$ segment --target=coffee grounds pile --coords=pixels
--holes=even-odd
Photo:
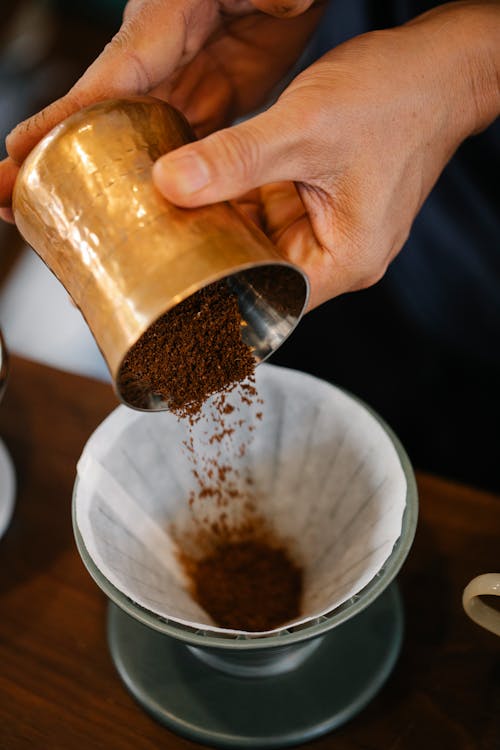
[[[302,571],[290,558],[284,547],[272,546],[264,540],[251,540],[220,543],[208,556],[190,564],[189,572],[193,585],[193,596],[219,627],[243,630],[251,632],[271,630],[297,617],[300,613],[302,586]]]
[[[121,367],[119,380],[122,397],[129,403],[147,409],[151,394],[159,396],[167,403],[170,410],[180,417],[195,418],[207,398],[214,394],[230,390],[236,384],[253,375],[255,362],[250,349],[241,338],[242,321],[236,295],[230,291],[225,280],[208,286],[189,297],[157,320],[130,350]]]

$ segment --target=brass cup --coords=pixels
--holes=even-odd
[[[13,211],[19,231],[58,278],[81,311],[107,363],[118,397],[131,407],[149,410],[165,410],[169,403],[152,393],[139,403],[127,402],[121,393],[120,368],[129,350],[160,316],[192,294],[222,278],[238,296],[245,342],[251,347],[257,364],[274,352],[299,322],[307,303],[309,284],[303,271],[282,259],[269,239],[238,210],[227,202],[195,209],[182,209],[171,204],[156,190],[151,177],[152,166],[158,157],[194,139],[186,119],[170,105],[148,96],[102,101],[75,113],[53,129],[33,150],[21,168],[14,188]]]

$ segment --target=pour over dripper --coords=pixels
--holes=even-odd
[[[257,385],[264,417],[244,458],[253,473],[256,488],[269,489],[261,508],[285,538],[305,541],[316,556],[310,566],[318,580],[308,581],[304,616],[268,633],[246,633],[219,628],[188,602],[181,577],[177,582],[164,548],[158,551],[155,527],[168,528],[168,520],[181,516],[190,488],[190,468],[181,464],[183,426],[169,413],[152,416],[119,408],[96,430],[82,456],[74,497],[74,528],[79,551],[91,575],[111,601],[108,635],[114,662],[124,681],[141,704],[158,719],[183,734],[213,745],[247,747],[282,747],[319,735],[350,718],[378,691],[395,663],[402,639],[402,612],[397,590],[391,584],[411,547],[417,518],[417,494],[413,473],[405,452],[389,428],[357,400],[330,385],[302,373],[265,365],[257,369]],[[334,542],[339,548],[339,557],[325,558]],[[133,497],[141,498],[139,511]]]

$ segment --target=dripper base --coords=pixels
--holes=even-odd
[[[403,632],[403,609],[397,585],[393,583],[369,606],[351,619],[328,632],[306,660],[293,671],[269,677],[234,677],[208,666],[189,651],[184,643],[141,624],[110,601],[108,617],[108,640],[114,664],[127,688],[146,711],[173,731],[192,740],[217,747],[248,748],[277,748],[295,745],[314,739],[340,726],[357,715],[379,691],[394,667],[401,648]]]

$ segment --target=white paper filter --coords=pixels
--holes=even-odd
[[[219,464],[228,463],[238,471],[231,479],[244,485],[247,475],[253,479],[252,490],[258,510],[289,547],[296,560],[304,566],[303,616],[269,633],[319,617],[358,593],[384,565],[401,533],[406,496],[406,480],[396,449],[380,423],[357,401],[330,384],[300,372],[269,365],[260,365],[255,372],[260,403],[244,404],[236,391],[227,398],[236,408],[229,419],[236,432],[211,446],[208,436],[210,422],[201,420],[193,429],[195,445],[202,454],[219,451]],[[180,530],[221,512],[207,499],[188,504],[189,493],[196,488],[191,454],[184,448],[189,426],[168,412],[142,413],[120,406],[101,424],[88,441],[79,462],[76,495],[76,518],[86,549],[104,576],[131,600],[165,618],[209,631],[240,632],[216,627],[208,614],[193,600],[176,554],[176,543],[169,531],[173,523]],[[238,516],[242,506],[237,501],[225,510]],[[242,456],[239,449],[251,434],[251,441]]]

